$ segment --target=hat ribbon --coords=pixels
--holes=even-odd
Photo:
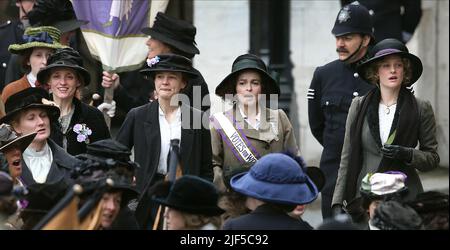
[[[45,32],[41,32],[35,35],[23,35],[23,41],[24,39],[25,43],[38,42],[42,42],[50,44],[54,43],[53,42],[53,38],[48,34],[50,33],[43,31]]]
[[[379,51],[374,55],[377,56],[382,56],[388,54],[396,53],[400,52],[404,52],[403,51],[396,49],[384,49]]]

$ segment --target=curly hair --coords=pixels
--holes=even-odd
[[[383,61],[383,57],[382,59],[376,61],[370,64],[364,74],[364,78],[368,80],[371,84],[379,85],[379,78],[378,71]],[[410,84],[412,77],[412,71],[410,59],[402,57],[403,66],[404,70],[403,79],[402,85],[406,86]]]

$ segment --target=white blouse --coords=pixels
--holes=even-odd
[[[392,125],[397,105],[398,104],[394,104],[388,107],[380,102],[378,111],[379,117],[379,125],[381,144],[383,145],[387,142]]]
[[[32,87],[36,87],[36,85],[35,84],[37,79],[36,76],[35,76],[30,72],[31,73],[27,74],[27,79],[31,86]]]
[[[170,149],[170,141],[173,139],[179,139],[181,144],[181,110],[179,107],[176,111],[175,119],[170,124],[166,119],[163,110],[159,106],[159,120],[161,140],[161,149],[159,159],[158,170],[156,171],[160,174],[166,175],[168,171],[168,156]]]
[[[46,143],[42,151],[37,152],[33,148],[29,147],[23,152],[23,158],[27,166],[31,172],[34,180],[38,183],[45,183],[48,174],[53,160],[52,152],[50,147]]]

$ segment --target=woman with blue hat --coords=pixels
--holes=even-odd
[[[277,82],[268,71],[264,62],[257,56],[250,54],[245,54],[237,57],[233,63],[231,72],[217,87],[215,93],[224,100],[232,102],[233,107],[227,111],[214,114],[210,119],[213,126],[211,132],[214,174],[214,182],[221,191],[226,191],[223,179],[224,172],[232,171],[226,166],[232,166],[239,162],[240,164],[256,162],[262,156],[270,153],[286,151],[298,155],[299,151],[291,123],[283,110],[266,108],[273,105],[280,93],[280,89]]]
[[[313,181],[306,173],[306,167],[298,163],[295,159],[288,155],[280,153],[273,153],[264,156],[251,167],[249,171],[235,175],[231,179],[230,183],[232,188],[237,192],[247,196],[246,205],[252,212],[248,214],[229,220],[224,223],[223,229],[228,230],[311,230],[312,228],[309,224],[301,219],[295,219],[286,214],[295,209],[297,205],[303,205],[311,203],[318,197],[319,191]]]
[[[365,175],[369,173],[392,171],[401,171],[408,176],[405,183],[409,190],[406,200],[412,199],[419,193],[424,191],[417,171],[429,171],[435,169],[439,163],[439,156],[437,152],[436,123],[433,110],[431,104],[414,96],[410,88],[421,76],[423,68],[421,61],[418,57],[410,53],[403,43],[395,39],[385,39],[374,46],[370,53],[370,58],[357,67],[359,75],[369,82],[377,86],[365,96],[353,98],[346,124],[346,130],[339,171],[332,204],[338,210],[359,195],[357,191],[360,186]],[[417,144],[421,145],[416,149]]]

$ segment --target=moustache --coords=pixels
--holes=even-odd
[[[338,48],[337,47],[336,52],[341,53],[349,53],[348,50],[347,50],[344,48]]]

